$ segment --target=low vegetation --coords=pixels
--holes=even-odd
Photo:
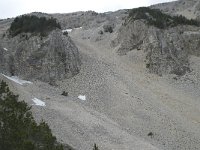
[[[186,18],[183,16],[171,16],[162,12],[161,11],[157,9],[153,9],[146,7],[141,7],[139,8],[133,9],[129,11],[129,18],[131,18],[133,20],[143,19],[146,20],[149,25],[152,25],[158,28],[163,29],[170,27],[174,27],[180,25],[189,25],[200,26],[200,24],[197,20],[191,19],[190,20]]]
[[[111,25],[105,25],[103,26],[104,32],[107,32],[112,33],[113,31],[113,26]]]
[[[44,121],[38,124],[35,121],[30,110],[31,108],[23,101],[18,101],[18,96],[13,94],[9,89],[7,85],[4,81],[1,81],[0,86],[0,149],[3,150],[63,150],[63,146],[57,142],[55,137],[53,136],[49,127]]]
[[[101,35],[103,34],[103,31],[101,30],[97,33]]]
[[[46,19],[48,18],[43,17],[39,17],[32,15],[23,15],[19,17],[17,17],[15,18],[13,22],[12,22],[10,27],[9,30],[10,35],[13,37],[21,33],[31,33],[40,34],[42,36],[46,36],[48,33],[49,32],[57,28],[61,29],[61,27],[59,23],[57,23],[56,19],[52,18]]]
[[[68,36],[68,32],[66,31],[62,33],[64,34],[62,35]]]
[[[153,137],[154,134],[151,132],[150,133],[149,131],[148,136]]]
[[[93,150],[99,150],[98,146],[95,144],[94,145]]]
[[[63,91],[61,95],[66,96],[68,96],[68,92],[64,91]]]

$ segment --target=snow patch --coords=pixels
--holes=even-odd
[[[185,31],[184,34],[189,35],[199,35],[200,33],[199,31],[194,32],[196,31]]]
[[[77,97],[81,100],[85,100],[84,101],[86,100],[86,96],[84,95],[80,95]]]
[[[33,98],[32,101],[36,104],[32,104],[38,106],[44,106],[42,107],[47,106],[44,104],[46,103],[41,100],[36,98]]]
[[[8,49],[6,48],[2,48],[6,51],[8,51]]]
[[[82,29],[82,27],[77,27],[79,28],[72,28],[74,29],[69,28],[69,29],[62,30],[63,33],[67,31],[69,33],[73,31],[74,30],[78,29]]]
[[[82,29],[82,27],[77,27],[79,28],[73,28],[76,29]]]
[[[73,31],[71,30],[73,29],[66,29],[61,31],[63,32],[63,33],[67,31],[68,33]]]
[[[32,82],[20,79],[16,76],[12,76],[10,77],[3,74],[1,74],[10,80],[15,82],[16,83],[21,84],[19,85],[28,84],[32,84]]]

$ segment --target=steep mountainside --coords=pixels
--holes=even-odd
[[[60,22],[62,30],[67,31],[63,34],[60,29],[54,30],[46,36],[32,36],[29,34],[20,34],[12,38],[7,38],[7,35],[2,35],[8,30],[11,20],[4,20],[0,22],[0,27],[1,42],[0,40],[1,71],[6,74],[10,74],[9,68],[15,68],[18,70],[13,70],[13,74],[30,79],[41,79],[39,80],[33,80],[32,84],[27,83],[20,85],[8,77],[0,75],[0,78],[6,81],[11,89],[21,96],[19,98],[25,100],[32,108],[33,114],[37,121],[44,119],[49,125],[59,142],[68,144],[78,150],[88,150],[93,148],[95,142],[101,150],[199,150],[200,144],[200,50],[200,30],[199,23],[194,20],[188,20],[183,17],[173,17],[151,9],[145,8],[144,11],[133,10],[130,17],[129,10],[120,10],[116,12],[98,13],[92,11],[84,12],[78,12],[66,14],[44,14],[48,18],[55,17]],[[65,78],[64,75],[68,75],[65,70],[65,63],[68,67],[70,76],[74,71],[79,70],[78,74],[70,78]],[[33,99],[40,99],[46,106],[39,106],[34,104]],[[180,5],[183,1],[164,4],[156,6]],[[55,86],[45,83],[46,79],[55,79]],[[188,1],[185,10],[191,6],[192,0]],[[43,13],[33,13],[41,17]],[[33,71],[30,75],[28,71]],[[81,68],[79,71],[80,65],[81,58]]]
[[[165,3],[151,6],[151,8],[154,8],[159,9],[166,13],[168,13],[174,15],[182,15],[188,18],[189,19],[196,19],[200,20],[200,1],[198,0],[177,0],[179,1],[175,1],[170,3]]]

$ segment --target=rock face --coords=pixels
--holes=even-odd
[[[143,50],[146,54],[146,66],[151,73],[155,73],[159,75],[173,73],[171,74],[182,75],[188,71],[190,71],[188,59],[190,54],[198,56],[200,55],[200,33],[198,27],[190,26],[179,26],[171,28],[163,29],[159,29],[153,26],[150,26],[146,24],[145,20],[137,20],[133,21],[127,20],[126,21],[119,31],[117,39],[113,42],[115,46],[119,45],[118,53],[122,55],[126,53],[131,50]]]
[[[46,37],[34,36],[30,34],[25,34],[23,33],[15,37],[6,39],[6,37],[2,38],[2,43],[0,47],[0,72],[10,75],[14,75],[29,79],[37,79],[48,82],[52,82],[52,81],[71,77],[75,75],[79,72],[80,66],[80,60],[78,50],[73,42],[70,37],[66,36],[59,30],[54,30]],[[4,49],[6,47],[7,51]]]
[[[173,28],[165,30],[155,29],[157,28],[151,28],[150,30],[149,28],[147,35],[150,35],[145,39],[144,43],[148,43],[145,48],[146,53],[147,51],[146,61],[147,59],[146,66],[148,69],[149,67],[150,72],[155,73],[160,75],[165,74],[172,73],[178,75],[182,75],[186,73],[186,71],[189,71],[188,55],[188,51],[187,47],[186,42],[183,36],[181,36],[181,31],[179,31],[179,28]]]

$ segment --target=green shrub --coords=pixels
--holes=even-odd
[[[0,84],[0,149],[3,150],[63,150],[63,146],[61,145],[56,142],[56,138],[53,136],[49,127],[46,123],[42,121],[39,125],[35,122],[31,112],[30,110],[31,108],[23,101],[18,101],[18,96],[13,94],[9,89],[7,85],[3,80]]]
[[[10,35],[13,37],[21,33],[36,33],[42,35],[40,36],[45,36],[49,33],[48,32],[52,31],[52,30],[57,28],[61,29],[61,28],[60,24],[56,22],[56,19],[52,18],[48,19],[44,17],[38,17],[33,15],[31,16],[27,15],[23,15],[19,17],[17,17],[15,18],[13,22],[12,22],[10,27],[9,30]]]
[[[180,25],[189,25],[200,26],[200,24],[197,20],[191,19],[190,20],[186,18],[183,16],[171,16],[162,12],[161,11],[157,9],[153,9],[146,7],[142,7],[134,9],[133,9],[129,11],[129,18],[131,18],[133,20],[143,19],[146,20],[149,25],[152,25],[158,27],[156,28],[164,29],[170,27],[174,27]]]
[[[99,150],[98,146],[95,144],[94,145],[93,150]]]
[[[5,32],[2,36],[3,39],[5,36]]]
[[[62,35],[68,36],[68,32],[66,31],[62,33],[64,34]]]
[[[61,95],[66,96],[68,96],[68,92],[63,91]]]
[[[150,133],[149,131],[148,136],[152,137],[154,135],[151,131]]]
[[[148,64],[150,63],[146,64],[146,68],[150,68],[150,64]]]
[[[102,35],[103,33],[103,31],[101,30],[97,32],[99,33],[98,34]]]
[[[111,25],[105,25],[103,26],[104,32],[107,32],[112,33],[113,31],[113,26]]]

